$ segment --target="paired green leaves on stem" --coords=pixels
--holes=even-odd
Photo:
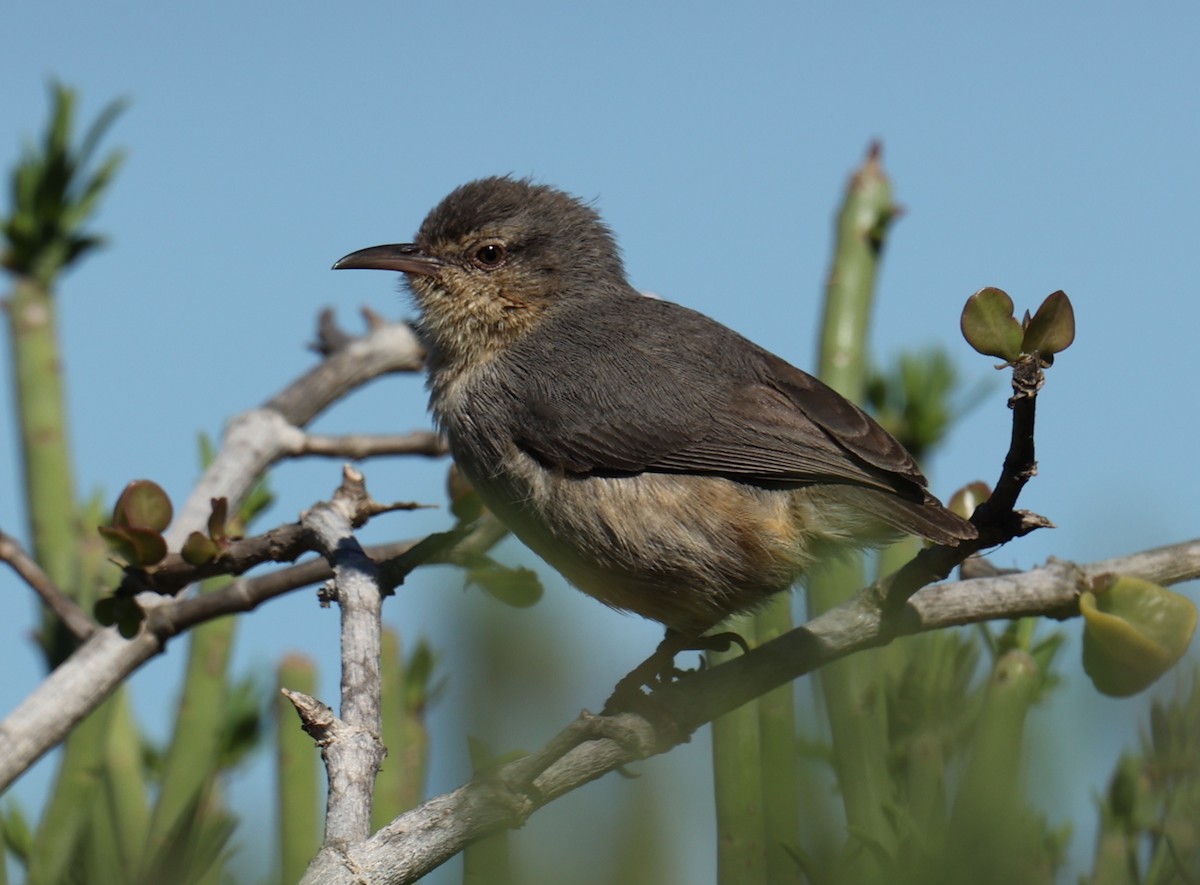
[[[168,551],[164,533],[173,519],[173,507],[167,493],[151,480],[136,480],[129,483],[119,497],[114,507],[111,524],[97,529],[107,544],[111,553],[120,560],[126,570],[151,571],[167,557]],[[208,562],[225,552],[232,542],[240,538],[245,525],[274,499],[264,479],[258,481],[236,515],[229,514],[228,500],[223,497],[211,499],[211,509],[205,533],[193,531],[182,546],[181,557],[194,567]],[[117,625],[123,636],[133,637],[145,616],[130,593],[121,587],[112,596],[99,600],[95,606],[95,617],[104,626]]]
[[[1053,355],[1066,349],[1073,343],[1075,334],[1074,312],[1068,297],[1060,290],[1049,295],[1031,318],[1028,310],[1021,321],[1015,319],[1013,302],[1006,292],[989,286],[979,290],[968,299],[961,318],[961,330],[968,343],[980,353],[1002,359],[1007,363],[1014,363],[1024,354],[1036,354],[1048,365],[1053,361]]]
[[[147,480],[136,480],[129,483],[118,498],[114,507],[111,525],[97,528],[113,555],[122,561],[126,568],[141,569],[152,568],[166,557],[168,550],[163,533],[169,525],[173,515],[173,507],[164,490],[154,482]],[[131,595],[118,592],[95,602],[94,613],[97,621],[106,626],[116,625],[122,636],[131,638],[138,633],[145,614]]]
[[[109,545],[111,552],[130,566],[141,567],[153,566],[166,557],[168,551],[163,533],[169,525],[173,515],[173,508],[169,498],[161,487],[149,480],[136,480],[129,483],[119,497],[114,507],[111,526],[98,526],[98,531]]]

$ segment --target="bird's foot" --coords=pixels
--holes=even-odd
[[[669,629],[665,637],[653,653],[618,682],[613,693],[605,704],[603,712],[609,714],[625,711],[637,712],[641,703],[647,696],[643,688],[653,689],[674,681],[692,671],[679,668],[675,664],[676,655],[686,651],[727,651],[735,644],[745,652],[750,651],[746,641],[738,634],[731,631],[711,635],[690,636]]]

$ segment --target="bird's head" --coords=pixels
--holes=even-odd
[[[503,348],[532,327],[545,312],[565,303],[575,304],[615,287],[627,286],[617,244],[597,213],[582,201],[554,188],[508,177],[493,177],[470,182],[454,190],[426,217],[413,243],[371,247],[344,256],[333,267],[383,269],[403,272],[422,315],[422,330],[443,359],[467,351],[474,359]]]

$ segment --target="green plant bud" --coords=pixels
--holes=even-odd
[[[1080,606],[1084,619],[1083,666],[1096,688],[1104,694],[1119,697],[1130,696],[1148,687],[1177,662],[1187,648],[1197,623],[1197,609],[1189,599],[1150,582],[1125,576],[1107,575],[1094,580],[1092,590],[1082,593]]]
[[[950,499],[947,506],[953,512],[965,518],[970,518],[978,506],[990,498],[992,491],[988,485],[981,481],[974,481],[962,487],[955,492]]]
[[[188,564],[196,566],[209,562],[218,555],[219,549],[216,543],[209,537],[199,532],[193,531],[187,538],[181,550],[181,556]]]
[[[211,499],[211,512],[207,522],[209,538],[215,540],[225,537],[229,534],[227,527],[228,515],[228,499],[224,497]]]

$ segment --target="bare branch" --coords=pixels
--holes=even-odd
[[[386,455],[420,455],[430,457],[440,457],[449,453],[444,439],[432,431],[420,430],[406,434],[386,435],[371,435],[363,434],[332,436],[307,434],[303,436],[299,446],[289,454],[297,456],[310,455],[357,460]]]
[[[317,505],[302,515],[302,524],[316,539],[324,557],[333,566],[335,592],[342,615],[342,675],[341,684],[342,714],[340,724],[321,744],[329,780],[323,850],[336,850],[364,839],[369,835],[374,781],[385,754],[381,738],[381,691],[380,656],[382,595],[378,567],[366,555],[352,533],[358,513],[374,509],[360,472],[347,465],[343,473],[343,482],[330,502]]]
[[[888,613],[877,592],[867,590],[802,627],[725,664],[689,675],[648,695],[643,710],[596,717],[585,713],[537,753],[477,777],[451,793],[436,797],[400,816],[366,841],[338,853],[324,853],[309,869],[305,882],[399,885],[416,881],[471,843],[501,829],[519,826],[539,807],[619,767],[668,750],[687,739],[696,728],[772,688],[848,654],[887,643],[898,636],[988,620],[1030,616],[1071,617],[1077,614],[1080,586],[1099,574],[1120,573],[1168,584],[1200,577],[1200,538],[1181,544],[1079,567],[1062,561],[1024,573],[931,586],[918,591],[899,612]]]
[[[319,313],[316,339],[308,348],[327,357],[347,347],[355,341],[357,336],[342,329],[338,323],[335,311],[327,307]],[[363,306],[360,311],[368,330],[374,330],[387,324],[387,320],[368,306]]]
[[[126,581],[136,580],[139,584],[134,589],[172,596],[193,583],[216,576],[239,575],[258,565],[268,562],[291,562],[303,554],[317,549],[314,540],[301,524],[293,523],[276,527],[260,535],[233,541],[217,556],[205,563],[194,565],[185,561],[180,554],[170,554],[152,571],[141,573],[127,573]],[[140,602],[145,603],[148,597],[144,593],[138,597]]]
[[[221,450],[177,513],[176,519],[166,534],[169,549],[179,550],[190,531],[204,529],[213,498],[226,497],[234,511],[258,478],[273,463],[286,455],[294,435],[333,402],[383,373],[419,371],[424,353],[411,328],[402,323],[374,327],[311,369],[260,408],[234,418],[228,426]],[[78,722],[145,661],[162,651],[167,637],[145,628],[134,640],[122,639],[114,628],[97,631],[0,723],[0,792],[39,757],[62,740]],[[147,610],[184,602],[151,594],[139,594],[138,602]]]
[[[1044,368],[1036,355],[1023,355],[1012,367],[1012,395],[1008,404],[1013,413],[1010,443],[996,488],[988,499],[977,508],[971,519],[978,530],[978,538],[949,545],[934,545],[924,549],[908,563],[864,592],[873,592],[892,609],[897,609],[923,587],[947,577],[953,569],[981,550],[1000,545],[1038,529],[1053,526],[1049,520],[1032,512],[1016,510],[1017,499],[1025,485],[1037,472],[1034,439],[1037,394],[1044,384]]]
[[[99,627],[74,601],[61,591],[35,561],[12,536],[0,530],[0,561],[6,562],[39,595],[46,606],[51,609],[73,635],[80,640],[87,640]]]
[[[211,592],[178,600],[170,606],[159,606],[148,613],[148,629],[165,639],[178,635],[191,627],[214,618],[252,610],[265,601],[303,587],[327,581],[333,577],[333,571],[323,559],[314,559],[252,578],[244,578]],[[506,535],[507,531],[493,518],[481,519],[454,547],[428,559],[426,563],[462,564],[472,558],[482,555]],[[417,545],[419,541],[401,541],[365,548],[369,557],[380,564],[381,570],[387,568],[389,561],[401,556]],[[384,586],[393,587],[397,581],[389,579]]]
[[[345,345],[288,386],[261,407],[234,417],[227,427],[221,450],[187,499],[166,536],[170,549],[179,550],[190,531],[203,529],[213,497],[226,497],[234,512],[252,485],[271,465],[304,444],[301,430],[327,407],[356,388],[386,373],[419,371],[424,353],[411,328],[404,323],[381,326]]]

